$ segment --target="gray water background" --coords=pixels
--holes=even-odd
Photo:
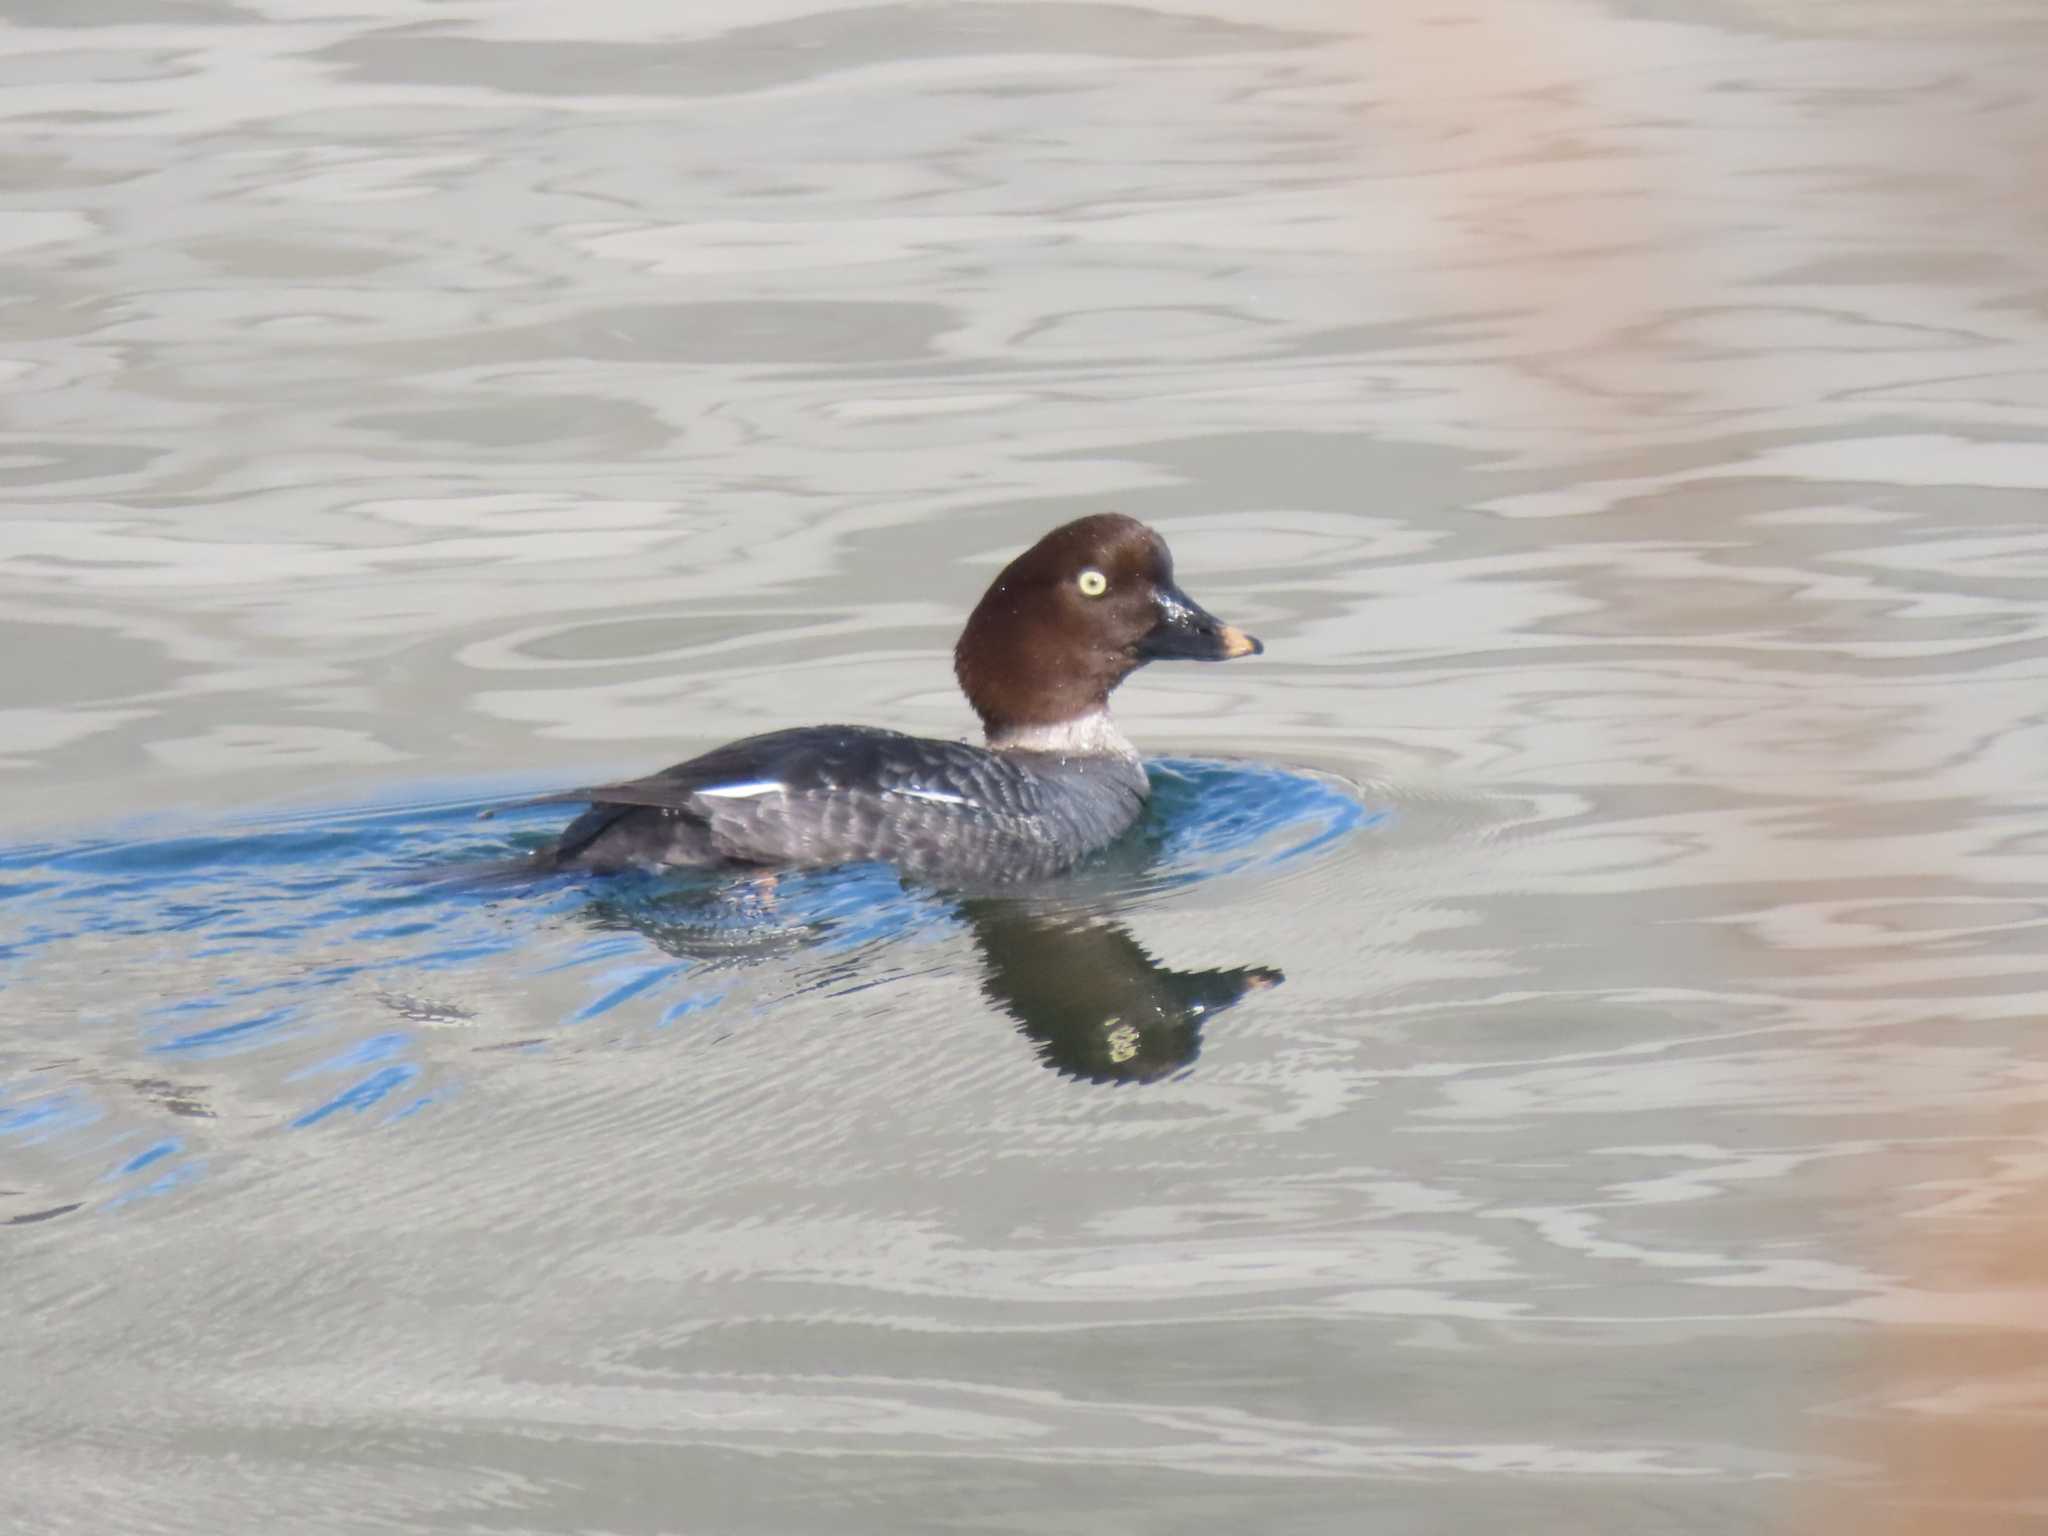
[[[0,7],[0,834],[18,844],[169,835],[649,769],[743,731],[830,718],[966,733],[946,654],[961,615],[1001,560],[1056,520],[1113,505],[1163,529],[1193,594],[1269,643],[1256,663],[1146,672],[1118,700],[1124,728],[1149,751],[1255,759],[1344,780],[1387,818],[1284,877],[1216,879],[1127,916],[1144,947],[1178,967],[1269,964],[1288,978],[1210,1024],[1199,1061],[1165,1082],[1107,1088],[1052,1073],[977,991],[971,946],[944,930],[893,959],[742,968],[712,1024],[627,1001],[574,1028],[588,977],[494,957],[329,988],[308,1036],[218,1061],[166,1059],[142,1021],[222,967],[175,934],[92,933],[36,952],[0,988],[1,1515],[22,1531],[1757,1531],[1896,1476],[1857,1427],[1924,1411],[1930,1378],[1885,1378],[1887,1338],[1970,1336],[2001,1303],[1921,1272],[1964,1225],[2039,1202],[2048,978],[2048,118],[2035,6],[1793,3],[741,4],[10,0]],[[402,1025],[435,1095],[422,1112],[302,1118],[336,1042]],[[578,942],[542,927],[526,962]]]

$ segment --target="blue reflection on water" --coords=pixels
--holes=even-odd
[[[11,1102],[0,1100],[0,1142],[10,1141],[23,1145],[36,1145],[68,1131],[74,1131],[95,1123],[101,1116],[100,1107],[79,1089],[69,1087],[39,1094],[26,1093]],[[0,1088],[0,1094],[16,1090],[18,1085],[10,1084]]]
[[[802,954],[813,984],[846,991],[875,981],[863,958],[879,947],[944,938],[958,922],[946,897],[904,888],[888,868],[871,866],[784,875],[769,893],[748,881],[694,877],[547,878],[514,885],[430,878],[540,846],[564,818],[560,807],[516,807],[482,824],[474,795],[447,803],[315,811],[253,820],[203,834],[104,836],[68,845],[46,842],[0,848],[0,1003],[81,942],[160,940],[119,950],[125,968],[142,956],[148,973],[109,972],[106,995],[70,1023],[129,1030],[133,1050],[102,1053],[180,1063],[258,1063],[335,1038],[335,1049],[282,1075],[318,1095],[285,1123],[300,1130],[343,1119],[400,1120],[446,1098],[452,1084],[426,1081],[415,1032],[366,1026],[363,979],[500,966],[525,977],[565,971],[588,974],[588,996],[560,1024],[584,1027],[637,1004],[640,1021],[664,1027],[720,1006],[733,968],[774,955]],[[1154,798],[1140,830],[1073,878],[1113,904],[1244,872],[1279,872],[1384,819],[1345,784],[1259,765],[1168,759],[1153,764]],[[204,1168],[177,1137],[158,1137],[139,1150],[93,1140],[107,1086],[67,1080],[55,1062],[0,1086],[0,1148],[71,1140],[80,1155],[115,1156],[107,1178],[124,1182],[121,1202],[176,1187]],[[408,1018],[466,1019],[462,1004],[385,997],[384,1007]],[[56,991],[73,1008],[81,990],[72,975]],[[684,935],[687,944],[655,944],[654,932]]]
[[[137,1172],[165,1158],[174,1156],[183,1149],[183,1140],[173,1138],[155,1142],[121,1164],[114,1172],[114,1176],[123,1176]]]
[[[286,1006],[268,1010],[246,1018],[204,1029],[173,1035],[155,1042],[149,1048],[155,1052],[184,1054],[198,1058],[209,1058],[257,1049],[282,1037],[288,1032],[299,1011],[296,1007]],[[223,1005],[210,1000],[195,1004],[198,1008],[215,1009]]]
[[[382,1068],[352,1085],[330,1099],[294,1119],[291,1123],[295,1129],[313,1125],[345,1109],[361,1113],[382,1101],[387,1095],[418,1077],[421,1068],[411,1063],[397,1063]]]
[[[1156,862],[1148,874],[1156,885],[1182,885],[1262,867],[1276,869],[1299,863],[1360,830],[1386,821],[1389,812],[1368,807],[1348,789],[1325,779],[1263,766],[1186,760],[1160,760],[1150,764],[1153,795],[1140,836],[1154,842]]]

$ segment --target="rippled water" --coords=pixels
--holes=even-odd
[[[1300,866],[1386,819],[1342,786],[1272,770],[1161,759],[1149,817],[1130,838],[1062,880],[1019,896],[951,898],[905,886],[883,866],[794,874],[773,880],[715,875],[602,879],[516,874],[518,857],[563,822],[559,806],[515,806],[492,819],[512,834],[479,835],[476,817],[494,801],[319,811],[197,835],[26,845],[0,856],[10,914],[1,974],[20,1006],[9,1048],[50,1062],[77,1048],[73,1002],[81,963],[146,982],[154,1001],[130,1015],[126,1076],[89,1075],[20,1101],[0,1119],[0,1136],[34,1148],[66,1182],[64,1203],[11,1216],[17,1224],[49,1219],[100,1198],[167,1191],[203,1167],[179,1135],[130,1151],[164,1112],[215,1122],[230,1114],[199,1086],[164,1079],[244,1056],[290,1128],[308,1128],[343,1110],[400,1119],[437,1101],[431,1080],[460,1080],[459,1066],[432,1060],[437,1037],[458,1053],[476,1049],[498,1010],[459,1000],[511,984],[532,1003],[553,994],[560,1012],[543,1035],[485,1046],[566,1044],[562,1031],[601,1023],[613,1040],[688,1020],[700,1042],[718,1014],[717,1039],[748,1015],[814,992],[855,993],[933,966],[961,975],[973,969],[939,957],[964,930],[974,940],[991,998],[1041,1041],[1049,1064],[1087,1079],[1158,1078],[1194,1062],[1204,1015],[1283,979],[1277,970],[1175,972],[1146,957],[1122,921],[1193,897],[1211,904],[1238,882],[1271,894]]]
[[[2045,1492],[1981,1453],[2046,1430],[2040,1167],[2048,1110],[2048,119],[2036,7],[1816,0],[1557,0],[1556,4],[584,3],[15,0],[0,8],[0,252],[0,1297],[0,1518],[37,1531],[1862,1530],[1924,1503],[1940,1529],[2022,1530]],[[1255,662],[1144,672],[1118,698],[1158,786],[1142,835],[1057,888],[1003,901],[942,899],[868,868],[753,882],[446,879],[543,838],[559,810],[475,814],[534,790],[654,767],[748,730],[834,718],[963,735],[946,650],[998,563],[1054,521],[1111,505],[1159,525],[1193,596],[1268,642]]]

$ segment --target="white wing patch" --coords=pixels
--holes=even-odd
[[[695,789],[693,793],[704,798],[745,799],[786,792],[787,787],[782,781],[754,780],[708,786]],[[893,791],[896,795],[937,803],[974,807],[976,803],[968,797],[954,792],[917,788],[904,788]]]
[[[974,802],[965,796],[951,792],[913,788],[904,788],[895,792],[903,796],[937,803],[967,806],[973,806]]]
[[[781,781],[756,780],[696,788],[693,793],[701,797],[743,799],[784,792],[786,787]]]

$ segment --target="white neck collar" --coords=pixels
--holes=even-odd
[[[1046,752],[1066,756],[1111,756],[1138,759],[1137,751],[1118,729],[1106,709],[1100,709],[1061,722],[1018,727],[988,734],[988,745],[995,750]]]

